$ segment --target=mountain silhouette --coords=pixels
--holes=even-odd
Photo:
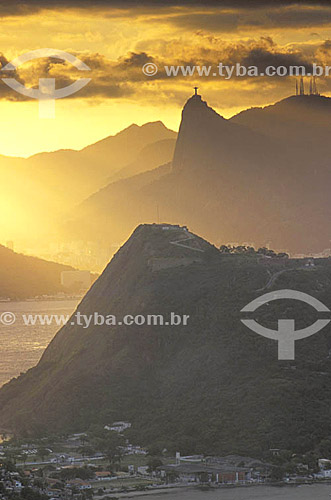
[[[6,209],[17,214],[13,222],[2,221],[3,229],[12,239],[25,239],[29,248],[34,247],[37,251],[41,237],[44,241],[61,240],[61,235],[57,234],[58,222],[69,212],[75,209],[76,205],[102,187],[108,184],[110,178],[117,179],[151,169],[171,160],[176,137],[176,133],[166,128],[160,121],[139,126],[134,124],[114,136],[110,136],[79,151],[67,150],[36,154],[26,159],[18,158],[0,157],[0,171],[1,187],[6,196]],[[39,243],[35,244],[30,228],[31,220],[34,225],[34,234]]]
[[[295,143],[301,148],[309,151],[311,143],[322,147],[327,144],[331,126],[331,99],[327,97],[318,95],[300,95],[287,98],[273,105],[262,108],[254,108],[243,111],[231,118],[231,122],[247,126],[253,130],[272,137],[276,137],[284,141]]]
[[[75,238],[80,238],[82,227],[90,239],[123,241],[139,222],[154,222],[159,212],[162,219],[189,225],[192,229],[218,245],[224,243],[249,243],[256,247],[269,245],[277,250],[303,254],[317,253],[330,248],[329,223],[331,206],[328,191],[331,173],[329,167],[330,144],[328,139],[330,132],[330,99],[322,96],[293,96],[266,108],[247,110],[229,120],[225,119],[208,106],[199,95],[194,95],[185,104],[173,159],[171,171],[157,179],[161,171],[130,178],[120,184],[112,183],[101,191],[85,201],[67,226],[67,234]],[[116,213],[116,218],[109,220],[108,213]],[[130,200],[125,194],[130,191]]]
[[[17,253],[7,247],[0,245],[0,298],[21,299],[29,298],[41,295],[54,295],[59,292],[63,292],[63,288],[61,285],[61,271],[74,271],[72,267]]]
[[[5,385],[0,391],[0,427],[30,436],[87,430],[91,424],[104,425],[113,420],[124,419],[132,422],[133,439],[144,445],[159,443],[167,448],[199,453],[226,452],[259,453],[270,448],[284,448],[302,453],[316,446],[331,430],[328,407],[331,394],[330,336],[327,329],[296,344],[296,359],[292,362],[280,362],[277,358],[277,343],[253,333],[242,324],[240,310],[261,292],[257,292],[269,283],[271,274],[279,274],[279,282],[273,285],[288,288],[295,283],[296,289],[310,293],[330,307],[330,287],[331,265],[329,259],[319,260],[313,270],[305,267],[304,261],[276,258],[267,259],[255,254],[224,254],[203,239],[181,227],[153,224],[139,226],[109,264],[77,308],[82,315],[98,314],[115,316],[158,314],[169,320],[170,312],[191,316],[186,326],[91,325],[88,329],[75,324],[75,315],[56,335],[36,367]],[[268,308],[262,308],[258,322],[275,329],[278,318],[297,318],[297,328],[310,324],[316,319],[311,309],[298,301],[293,304],[276,302]]]

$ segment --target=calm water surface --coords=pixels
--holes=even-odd
[[[148,495],[141,498],[146,498],[146,500],[230,500],[316,500],[331,500],[331,485],[308,485],[296,487],[292,486],[278,487],[267,487],[263,486],[259,487],[237,488],[226,490],[221,489],[216,491],[205,492],[189,489],[172,493],[152,495]]]
[[[13,325],[7,326],[0,323],[0,387],[12,378],[17,376],[21,373],[36,365],[45,349],[56,333],[61,328],[55,323],[48,325],[43,325],[27,326],[23,324],[22,314],[44,314],[69,315],[73,312],[81,299],[73,300],[62,300],[23,302],[0,302],[0,314],[9,311],[15,314],[17,319]]]

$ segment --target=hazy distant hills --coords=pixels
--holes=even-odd
[[[250,243],[257,247],[268,245],[276,249],[299,253],[319,252],[330,247],[331,232],[330,228],[331,204],[329,193],[331,182],[331,171],[329,161],[331,150],[329,138],[331,130],[330,113],[330,98],[313,95],[309,96],[293,96],[266,108],[248,110],[228,120],[220,116],[197,95],[189,99],[183,109],[182,119],[170,172],[159,178],[160,170],[155,176],[144,174],[109,186],[86,200],[78,209],[67,226],[67,237],[80,238],[83,232],[90,238],[101,241],[122,241],[139,222],[152,222],[158,219],[181,222],[215,243]]]
[[[168,129],[160,122],[152,122],[142,126],[132,125],[114,136],[108,137],[80,151],[66,150],[38,154],[26,159],[4,157],[0,157],[0,172],[1,188],[6,197],[4,209],[10,213],[15,213],[15,218],[11,217],[8,224],[5,217],[0,224],[0,229],[9,239],[24,238],[29,242],[33,237],[28,225],[32,222],[34,226],[34,235],[35,239],[42,237],[48,241],[53,238],[59,241],[60,237],[57,232],[58,223],[64,215],[74,209],[77,204],[109,182],[110,178],[117,179],[151,169],[171,160],[175,144],[176,133]]]
[[[89,315],[97,311],[105,316],[116,315],[118,320],[128,313],[134,315],[163,314],[167,322],[171,312],[190,315],[188,326],[92,326],[87,329],[71,324],[74,318],[54,338],[37,366],[2,388],[0,392],[0,428],[11,429],[24,434],[41,435],[46,432],[86,431],[91,424],[105,424],[119,419],[132,422],[132,439],[145,446],[151,444],[188,453],[250,453],[256,455],[271,448],[281,448],[302,453],[313,448],[331,432],[330,406],[331,384],[330,334],[328,327],[314,336],[296,343],[296,361],[277,361],[277,343],[251,332],[240,321],[242,307],[260,294],[259,290],[269,282],[271,274],[283,270],[282,274],[274,284],[275,288],[293,288],[310,293],[331,308],[331,264],[329,259],[315,261],[316,267],[308,270],[298,260],[264,259],[257,255],[224,255],[206,241],[180,228],[165,230],[157,225],[139,226],[113,259],[78,307],[79,313]],[[261,324],[275,328],[278,318],[297,318],[297,329],[312,324],[316,319],[313,310],[298,301],[277,301],[269,307],[262,308],[256,318]]]
[[[327,97],[315,95],[291,96],[290,97],[265,108],[254,108],[243,111],[230,119],[231,122],[246,126],[255,131],[271,137],[278,138],[286,142],[293,142],[304,149],[311,144],[318,144],[323,147],[327,145],[331,127],[331,99]]]
[[[144,220],[149,223],[157,219],[157,212],[159,204],[156,191],[154,196],[150,197],[150,189],[153,190],[154,182],[158,186],[157,180],[169,177],[172,171],[172,166],[170,162],[146,172],[112,182],[85,200],[73,213],[71,218],[67,218],[64,228],[68,239],[80,239],[84,236],[88,240],[95,240],[103,245],[107,242],[119,247],[123,241],[127,232],[134,228],[137,221]]]
[[[80,151],[60,151],[36,155],[26,160],[0,158],[0,174],[4,193],[3,208],[16,217],[4,217],[0,223],[0,230],[7,238],[15,239],[17,233],[28,242],[35,237],[35,249],[41,241],[79,242],[92,241],[107,249],[124,241],[130,232],[140,223],[162,220],[185,224],[217,245],[224,243],[248,243],[256,247],[269,245],[277,250],[303,254],[318,253],[331,248],[331,232],[329,228],[331,205],[329,190],[331,183],[330,155],[331,144],[330,98],[316,95],[292,96],[266,108],[253,108],[242,112],[227,121],[197,95],[189,99],[184,107],[178,137],[160,122],[149,123],[140,127],[133,125],[113,137],[106,138]],[[28,227],[32,220],[34,225],[33,235]]]
[[[135,173],[146,170],[141,154],[146,148],[146,155],[149,168],[157,167],[162,163],[171,159],[176,137],[176,133],[166,128],[162,122],[154,122],[139,126],[134,124],[115,135],[106,138],[79,151],[62,150],[51,153],[41,153],[30,157],[26,161],[30,176],[42,179],[46,185],[50,182],[56,182],[59,188],[64,189],[63,183],[70,183],[70,189],[74,189],[74,196],[81,200],[95,190],[107,183],[107,179],[113,175],[117,175],[127,167],[129,172],[131,164],[135,163]],[[168,149],[164,146],[163,141],[167,141]],[[161,147],[154,145],[161,143]],[[152,148],[152,154],[148,148]]]
[[[50,262],[37,258],[16,253],[0,244],[0,298],[23,299],[43,295],[53,295],[64,290],[61,284],[61,272],[73,270],[72,267]]]
[[[110,176],[105,184],[105,186],[115,181],[143,173],[158,167],[168,162],[172,159],[176,143],[175,139],[171,138],[157,141],[144,147],[139,153],[137,157],[133,162],[129,163],[124,167]]]
[[[137,156],[141,153],[146,146],[168,139],[176,140],[176,133],[166,128],[161,121],[157,121],[138,126],[134,124],[115,135],[97,142],[87,147],[80,151],[80,156],[87,158],[92,159],[97,169],[103,168],[105,173],[109,175],[114,171],[118,171],[127,165],[138,159]],[[160,163],[160,159],[155,157],[156,161]]]

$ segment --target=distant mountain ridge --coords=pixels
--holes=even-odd
[[[217,245],[224,243],[250,243],[257,247],[270,245],[278,251],[303,254],[331,252],[329,224],[331,210],[329,193],[330,177],[329,159],[331,151],[329,136],[331,131],[330,112],[331,99],[323,96],[291,96],[271,106],[246,110],[228,120],[221,117],[199,95],[190,97],[184,107],[179,133],[175,144],[176,134],[157,121],[140,127],[133,125],[116,136],[104,139],[80,152],[66,151],[38,155],[30,160],[34,163],[28,168],[22,168],[21,160],[11,159],[9,165],[0,163],[2,182],[8,199],[14,205],[21,228],[29,227],[23,221],[34,220],[44,240],[56,239],[64,242],[89,241],[111,247],[125,240],[130,232],[140,223],[162,219],[185,224]],[[105,153],[108,147],[112,151],[110,159]],[[35,197],[35,202],[30,204],[31,192]],[[45,158],[52,159],[45,168]],[[30,232],[26,231],[26,238],[31,238]],[[6,218],[2,224],[6,231]]]
[[[150,175],[142,174],[135,188],[135,176],[120,184],[111,184],[107,187],[108,199],[103,198],[105,190],[90,197],[79,207],[78,216],[72,218],[67,226],[67,234],[79,239],[82,226],[90,238],[123,241],[128,233],[140,222],[154,222],[160,214],[161,219],[185,224],[215,243],[250,243],[257,247],[269,245],[277,250],[303,254],[318,253],[330,247],[331,232],[329,226],[331,204],[328,192],[331,184],[331,174],[329,160],[331,149],[329,137],[331,131],[330,110],[331,99],[323,96],[293,96],[266,108],[248,110],[228,120],[220,116],[197,95],[190,98],[185,104],[170,173],[150,181]],[[109,220],[108,213],[117,213],[117,218]],[[125,195],[130,185],[130,199]]]
[[[0,179],[3,190],[6,194],[6,210],[16,213],[16,219],[7,224],[6,219],[2,221],[3,232],[7,234],[9,239],[24,239],[32,243],[26,246],[31,247],[35,244],[25,221],[33,221],[35,229],[36,239],[51,240],[61,240],[61,236],[58,232],[60,222],[67,213],[74,209],[78,203],[108,183],[108,179],[115,175],[117,179],[151,169],[171,160],[175,143],[176,133],[168,129],[159,121],[138,126],[134,124],[114,136],[110,136],[79,151],[65,150],[38,154],[26,159],[4,157],[0,157]],[[33,204],[30,203],[33,196]],[[17,227],[14,226],[17,219]]]
[[[84,199],[84,192],[90,192],[102,186],[109,175],[118,171],[137,159],[143,149],[156,142],[168,139],[176,140],[176,133],[166,128],[161,121],[147,123],[141,126],[134,124],[128,127],[117,134],[101,140],[78,151],[68,150],[60,150],[53,153],[40,153],[27,159],[27,165],[30,170],[29,175],[42,175],[46,172],[52,170],[60,180],[59,182],[69,181],[72,175],[79,184],[80,199]],[[53,161],[45,165],[45,159]],[[153,166],[159,166],[158,158]],[[142,172],[145,167],[141,166]]]
[[[331,124],[331,98],[318,95],[302,95],[300,96],[292,96],[272,105],[261,108],[252,108],[241,112],[230,119],[231,122],[246,126],[253,130],[270,136],[279,138],[283,140],[296,142],[302,146],[307,141],[323,145],[329,135]]]

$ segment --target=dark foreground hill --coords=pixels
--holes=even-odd
[[[17,253],[8,248],[0,245],[0,298],[22,299],[27,298],[34,297],[38,295],[48,295],[57,293],[63,291],[61,283],[61,272],[74,270],[72,267]]]
[[[253,252],[249,254],[224,254],[204,240],[181,228],[152,225],[139,226],[110,263],[80,304],[77,310],[82,314],[116,315],[118,320],[127,314],[133,315],[162,314],[167,321],[171,312],[190,316],[187,326],[82,326],[75,325],[75,317],[59,331],[36,367],[4,386],[0,392],[0,427],[27,435],[85,430],[92,424],[105,424],[115,420],[132,421],[132,438],[145,445],[156,444],[189,452],[237,452],[256,453],[271,448],[284,448],[296,451],[312,450],[322,439],[331,434],[331,335],[328,327],[312,337],[296,342],[296,361],[277,361],[277,344],[250,331],[240,321],[242,307],[264,292],[260,290],[269,283],[267,290],[291,288],[311,294],[331,307],[331,263],[328,259],[316,261],[315,267],[306,267],[304,262],[277,257],[265,258]],[[297,318],[297,329],[310,324],[316,319],[312,308],[297,301],[278,301],[262,308],[256,319],[262,324],[275,328],[278,318]],[[270,281],[270,276],[276,273],[278,278]]]

